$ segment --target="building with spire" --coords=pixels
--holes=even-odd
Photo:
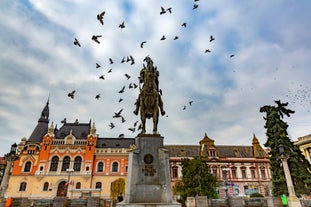
[[[4,197],[11,197],[15,198],[26,197],[30,199],[52,199],[56,197],[82,198],[93,196],[108,200],[115,199],[111,189],[114,183],[121,180],[126,181],[128,165],[128,152],[135,147],[135,138],[101,138],[96,132],[96,125],[90,121],[86,123],[80,123],[78,119],[73,122],[62,121],[62,126],[58,129],[53,122],[49,124],[49,99],[42,111],[36,126],[28,139],[22,138],[17,147],[18,159],[14,163]],[[218,189],[219,197],[246,195],[257,192],[268,196],[271,185],[270,160],[254,134],[251,145],[246,146],[226,145],[216,145],[214,141],[205,134],[198,144],[190,145],[164,145],[169,154],[171,182],[173,186],[176,180],[180,180],[182,176],[180,163],[183,158],[191,158],[200,156],[206,160],[210,167],[210,172],[217,177],[221,184]]]

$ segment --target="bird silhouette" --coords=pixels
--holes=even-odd
[[[210,52],[211,52],[208,48],[207,50],[206,48],[205,53]]]
[[[183,109],[184,111],[186,108],[186,106],[184,106]]]
[[[124,138],[124,134],[119,134],[118,138],[119,137],[120,138]]]
[[[110,65],[111,64],[113,64],[115,62],[111,59],[113,58],[109,58]]]
[[[92,38],[92,40],[99,44],[100,44],[100,43],[98,39],[99,38],[103,36],[101,35],[93,35]]]
[[[127,80],[131,78],[131,76],[127,74],[125,74],[125,76],[127,79]]]
[[[105,79],[104,75],[102,75],[98,78],[101,79],[105,80]]]
[[[165,10],[168,11],[170,13],[172,13],[172,8],[171,7]]]
[[[165,35],[163,35],[160,40],[165,40],[166,39]]]
[[[199,5],[198,4],[194,4],[193,6],[193,10],[198,8]]]
[[[138,123],[138,121],[134,122],[134,127],[136,127]]]
[[[234,54],[233,54],[229,56],[231,57],[230,58],[234,57]]]
[[[134,133],[136,129],[135,127],[131,127],[133,128],[129,128],[127,129],[133,132],[131,133]]]
[[[112,72],[112,68],[110,68],[107,73],[111,73]]]
[[[121,61],[121,63],[124,63],[125,61],[125,57],[123,57]]]
[[[179,37],[177,36],[175,36],[174,39],[175,40],[179,39]]]
[[[119,102],[119,103],[123,101],[123,99],[121,97],[118,102]]]
[[[166,12],[165,8],[161,6],[160,16],[161,15],[166,13]]]
[[[141,48],[143,48],[143,47],[146,42],[147,41],[142,41],[140,45]]]
[[[215,39],[211,34],[210,37],[210,42],[214,41]]]
[[[133,87],[136,88],[138,87],[138,85],[134,83],[133,82]]]
[[[74,43],[74,45],[76,45],[80,47],[81,47],[81,46],[78,40],[75,38]]]
[[[123,88],[117,93],[123,93],[125,90],[125,86],[121,87]]]
[[[187,23],[185,21],[181,26],[185,27],[186,28]]]
[[[109,125],[110,129],[113,129],[115,127],[114,123],[111,122]]]
[[[120,25],[119,23],[119,28],[123,29],[124,27],[125,29],[124,20]]]
[[[96,68],[102,67],[101,66],[101,65],[97,63],[96,64]]]
[[[74,98],[74,96],[76,91],[74,89],[72,92],[68,93],[68,97],[72,98],[73,100]]]
[[[97,99],[101,98],[100,97],[100,94],[98,94],[94,97]]]
[[[66,123],[66,118],[65,118],[60,122],[64,124]]]
[[[114,112],[114,114],[113,118],[118,118],[122,117],[121,114],[123,110],[122,108],[121,110],[118,111],[120,112]]]
[[[102,25],[104,25],[103,18],[105,14],[105,11],[101,12],[101,13],[97,15],[97,18]]]
[[[189,105],[191,106],[193,102],[194,101],[189,101]]]
[[[122,115],[121,117],[121,122],[124,123],[126,121],[124,117]]]

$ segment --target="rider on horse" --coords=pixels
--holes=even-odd
[[[149,78],[144,76],[147,70],[152,71],[156,74],[156,75],[155,79],[153,83],[151,83],[155,89],[156,90],[159,102],[159,106],[161,113],[162,116],[165,115],[165,112],[163,108],[163,103],[161,97],[159,93],[159,82],[158,80],[159,72],[156,67],[153,66],[153,62],[151,58],[147,56],[147,57],[143,60],[147,62],[147,67],[143,66],[145,67],[140,71],[140,75],[139,80],[140,78],[140,83],[144,83],[143,87],[142,85],[142,90],[144,90],[146,82],[151,81],[153,80],[145,80]],[[136,107],[134,114],[138,115],[138,112],[140,105],[141,94],[140,93],[135,103]]]

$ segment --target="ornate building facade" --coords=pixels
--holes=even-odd
[[[300,149],[307,160],[311,163],[311,133],[310,135],[302,136],[304,137],[299,137],[295,143],[295,145],[297,145]]]
[[[96,132],[95,123],[81,123],[77,120],[72,123],[67,123],[65,119],[62,126],[58,129],[53,123],[49,123],[49,102],[47,102],[38,121],[37,125],[28,139],[23,138],[17,146],[18,159],[14,161],[7,185],[3,185],[5,197],[26,197],[32,199],[52,199],[58,196],[66,196],[70,198],[77,198],[95,196],[110,200],[112,185],[115,181],[122,179],[126,182],[128,163],[128,151],[135,147],[135,138],[100,138]],[[192,158],[196,156],[202,156],[209,164],[211,173],[217,177],[221,184],[218,189],[219,197],[246,195],[256,192],[268,195],[271,181],[269,158],[254,135],[252,146],[219,146],[214,144],[214,140],[205,135],[198,145],[166,145],[165,148],[169,151],[171,176],[172,185],[182,177],[180,163],[183,158]]]
[[[219,188],[217,190],[220,198],[224,198],[230,196],[246,196],[255,193],[260,193],[265,196],[269,196],[272,188],[271,183],[270,161],[267,154],[260,145],[255,135],[253,136],[252,145],[246,146],[226,145],[228,146],[219,145],[215,145],[214,140],[210,139],[206,133],[203,139],[199,142],[200,146],[166,146],[170,154],[171,174],[173,184],[177,180],[182,178],[180,163],[182,159],[200,156],[206,160],[210,168],[210,173],[217,177],[220,184]]]

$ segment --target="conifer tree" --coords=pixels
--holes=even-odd
[[[272,177],[273,193],[274,196],[279,196],[283,194],[288,194],[285,176],[281,163],[279,150],[279,146],[282,144],[284,146],[284,150],[285,154],[288,158],[288,163],[296,195],[310,194],[311,190],[311,166],[302,153],[299,148],[290,139],[287,132],[288,124],[283,121],[284,116],[290,117],[290,115],[294,113],[294,111],[286,108],[289,103],[281,103],[281,101],[274,101],[278,105],[274,106],[267,105],[260,108],[260,112],[266,113],[266,117],[263,118],[267,121],[265,124],[267,140],[264,146],[270,148],[270,153],[269,151]]]
[[[208,166],[206,162],[199,157],[194,157],[194,159],[183,159],[181,164],[182,168],[182,178],[181,182],[177,182],[174,186],[175,193],[179,193],[183,201],[188,197],[202,196],[206,196],[209,198],[216,198],[217,196],[216,189],[217,185],[217,181],[216,177],[211,174]]]

